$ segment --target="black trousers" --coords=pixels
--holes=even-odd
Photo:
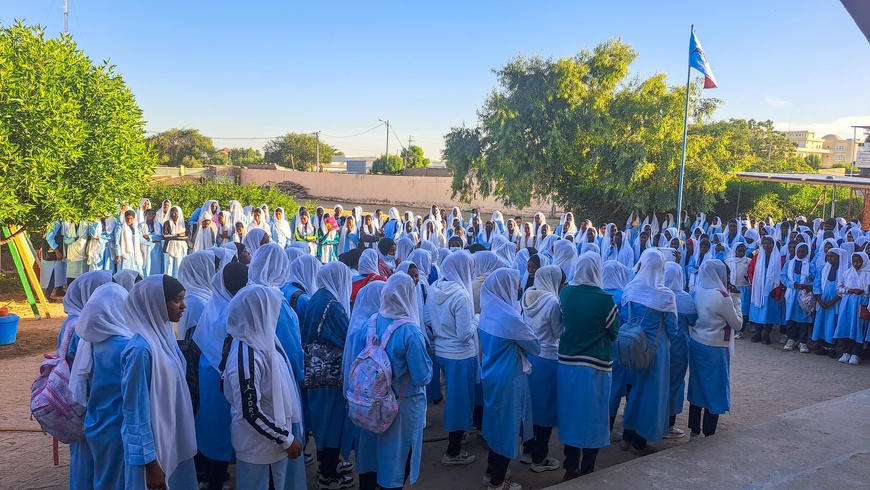
[[[647,440],[639,435],[633,430],[625,429],[623,432],[623,440],[631,443],[632,447],[639,450],[646,448],[647,444]]]
[[[705,437],[715,434],[718,422],[719,415],[715,414],[711,414],[708,410],[690,403],[688,423],[688,426],[693,434],[700,434],[702,431]],[[703,418],[702,415],[702,409],[703,411]]]
[[[808,335],[811,324],[809,323],[801,323],[793,321],[788,321],[787,324],[788,334],[788,338],[797,342],[805,344],[808,342]]]
[[[507,470],[510,462],[510,458],[499,454],[490,449],[487,462],[488,464],[486,473],[490,475],[490,485],[495,486],[499,486],[504,482]]]
[[[194,461],[197,473],[197,478],[200,483],[207,483],[207,490],[222,490],[225,480],[228,475],[227,471],[229,463],[227,462],[213,460],[204,456],[200,451],[194,456]]]
[[[548,455],[548,447],[553,428],[535,425],[533,425],[533,429],[534,435],[533,439],[523,442],[523,454],[531,454],[533,463],[540,464],[544,462]]]
[[[466,431],[460,430],[455,431],[448,432],[448,445],[447,449],[446,454],[451,457],[455,457],[459,455],[461,451],[461,441]]]
[[[483,405],[475,405],[473,409],[473,428],[480,430],[482,429],[483,411]]]
[[[382,490],[399,490],[404,487],[379,487],[377,483],[377,472],[368,472],[359,474],[359,478],[360,490],[376,490],[379,488]],[[407,483],[410,474],[411,456],[410,450],[405,465],[404,478],[404,482]]]
[[[573,446],[565,445],[564,450],[565,458],[564,463],[564,467],[566,471],[578,472],[582,475],[588,474],[594,471],[595,464],[599,450],[598,448],[578,448]]]
[[[339,476],[337,468],[340,458],[340,452],[339,448],[324,447],[324,450],[317,450],[317,459],[319,463],[319,474],[326,478],[335,477]]]

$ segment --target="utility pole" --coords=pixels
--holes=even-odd
[[[383,120],[379,119],[380,122],[385,123],[386,127],[386,143],[385,162],[385,166],[388,166],[389,162],[389,152],[390,120]]]
[[[68,6],[68,0],[64,0],[63,10],[64,12],[64,30],[65,34],[69,34],[68,23],[68,15],[69,11]]]
[[[314,133],[316,139],[315,156],[315,170],[318,171],[320,167],[319,146],[319,137],[320,131],[318,131]]]
[[[403,162],[403,170],[407,168],[408,160],[409,156],[410,158],[410,149],[412,144],[412,140],[413,136],[409,134],[408,143],[408,147],[405,153],[405,158]]]

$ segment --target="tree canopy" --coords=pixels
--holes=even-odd
[[[423,149],[416,145],[410,145],[410,147],[402,150],[402,158],[405,163],[406,168],[428,168],[430,164],[430,158],[425,158]]]
[[[644,78],[630,75],[629,66],[638,55],[632,47],[618,40],[610,40],[570,58],[550,59],[518,56],[496,71],[498,85],[483,102],[477,126],[453,128],[445,137],[444,157],[453,175],[452,191],[462,200],[494,196],[510,206],[526,207],[535,199],[550,201],[593,218],[614,219],[639,211],[673,211],[676,206],[685,104],[685,86],[669,86],[663,73]],[[806,160],[796,156],[794,145],[768,121],[741,120],[712,121],[712,115],[721,101],[702,97],[700,85],[692,84],[689,95],[689,125],[684,192],[684,210],[709,210],[726,198],[727,183],[736,171],[759,168],[795,171],[808,168]]]
[[[76,221],[95,218],[115,210],[116,201],[130,200],[141,194],[152,173],[155,157],[144,137],[144,120],[133,95],[113,66],[107,61],[95,65],[68,35],[49,39],[42,27],[31,27],[17,22],[0,30],[0,127],[0,223],[20,225],[36,230],[55,220]]]
[[[215,162],[215,148],[211,138],[201,134],[199,130],[183,128],[173,128],[148,138],[149,144],[156,150],[158,165],[177,167],[182,166],[194,168],[209,164],[225,164],[219,157]]]
[[[317,171],[316,158],[317,139],[312,134],[288,133],[285,135],[271,140],[266,144],[264,158],[266,162],[278,164],[293,169],[307,171]],[[337,149],[321,140],[319,144],[319,164],[326,164],[331,162],[333,156],[342,154]]]
[[[389,155],[389,159],[385,155],[381,155],[373,161],[371,172],[377,174],[394,175],[402,172],[404,163],[403,158],[397,155]]]
[[[263,162],[263,153],[259,150],[248,148],[232,148],[229,153],[229,157],[232,165],[241,166],[245,166],[249,164]]]

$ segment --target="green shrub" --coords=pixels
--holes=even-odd
[[[298,208],[297,204],[294,198],[273,187],[262,187],[254,185],[243,186],[234,184],[208,183],[196,183],[188,182],[177,184],[168,184],[160,182],[154,182],[150,187],[149,193],[146,197],[150,199],[154,208],[159,208],[163,200],[169,199],[173,204],[181,207],[185,217],[189,217],[193,210],[201,207],[206,201],[214,199],[219,201],[222,209],[228,209],[230,200],[238,200],[242,206],[259,206],[263,204],[268,205],[271,213],[277,207],[283,207],[286,216],[294,216]]]

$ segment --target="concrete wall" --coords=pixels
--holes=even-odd
[[[417,177],[318,173],[287,170],[258,170],[242,168],[240,177],[242,186],[252,183],[260,185],[290,181],[308,188],[310,197],[347,203],[348,205],[367,203],[402,206],[426,207],[434,203],[443,207],[451,206],[459,200],[451,198],[450,190],[452,179],[448,177]],[[492,198],[475,200],[470,203],[461,205],[463,209],[477,207],[483,212],[498,209],[508,214],[515,213],[516,209],[506,207]],[[533,202],[531,206],[523,210],[524,214],[540,211],[549,214],[551,210],[551,203]]]

